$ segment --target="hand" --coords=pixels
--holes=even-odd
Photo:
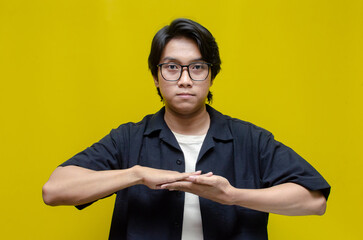
[[[233,204],[232,194],[234,189],[235,189],[229,182],[226,178],[220,176],[214,175],[211,172],[203,175],[192,175],[185,179],[186,180],[170,183],[168,183],[161,185],[161,189],[177,190],[192,193],[204,198],[209,199],[216,202],[229,205]]]
[[[152,189],[161,189],[161,185],[169,183],[171,183],[179,181],[186,181],[187,178],[193,176],[197,176],[201,174],[201,171],[198,171],[190,173],[182,173],[175,171],[166,170],[150,168],[148,167],[136,166],[136,174],[138,175],[140,179],[139,184],[143,184]]]

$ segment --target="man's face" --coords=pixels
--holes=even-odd
[[[167,81],[163,78],[159,69],[157,78],[154,78],[155,86],[159,88],[164,100],[167,111],[172,111],[179,114],[192,114],[200,111],[205,108],[205,101],[211,85],[212,85],[210,73],[205,81],[193,81],[188,74],[187,68],[183,68],[182,75],[178,81]],[[183,37],[171,39],[166,45],[161,56],[160,63],[175,63],[185,65],[196,62],[204,62],[202,56],[196,43],[191,39]]]

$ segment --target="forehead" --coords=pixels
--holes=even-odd
[[[162,53],[160,61],[162,62],[168,60],[174,60],[180,62],[189,62],[202,59],[202,56],[198,47],[197,43],[193,40],[189,38],[183,37],[178,37],[170,40],[165,46]]]

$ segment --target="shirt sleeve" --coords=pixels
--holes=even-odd
[[[296,183],[310,190],[320,190],[327,200],[329,195],[331,187],[315,168],[314,168],[305,160],[290,148],[275,140],[273,135],[270,133],[264,133],[260,138],[259,150],[262,181],[263,187],[268,187],[288,182]]]
[[[118,129],[114,129],[107,135],[99,141],[74,156],[59,166],[66,166],[73,165],[97,171],[102,170],[106,170],[121,169],[121,161],[122,157],[121,150],[123,147],[125,142],[123,139],[122,129],[121,125]]]
[[[125,141],[125,136],[127,136],[125,129],[124,128],[126,127],[121,125],[118,129],[114,129],[107,135],[98,142],[87,148],[60,165],[61,167],[72,165],[81,167],[97,171],[106,170],[121,169],[121,162],[123,157],[122,150],[125,149],[125,144],[129,141]],[[90,205],[96,201],[76,206],[76,208],[80,210]]]

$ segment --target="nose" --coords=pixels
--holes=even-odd
[[[183,67],[182,70],[180,78],[178,81],[178,86],[181,87],[191,87],[193,84],[193,82],[189,75],[188,69],[187,67]]]

